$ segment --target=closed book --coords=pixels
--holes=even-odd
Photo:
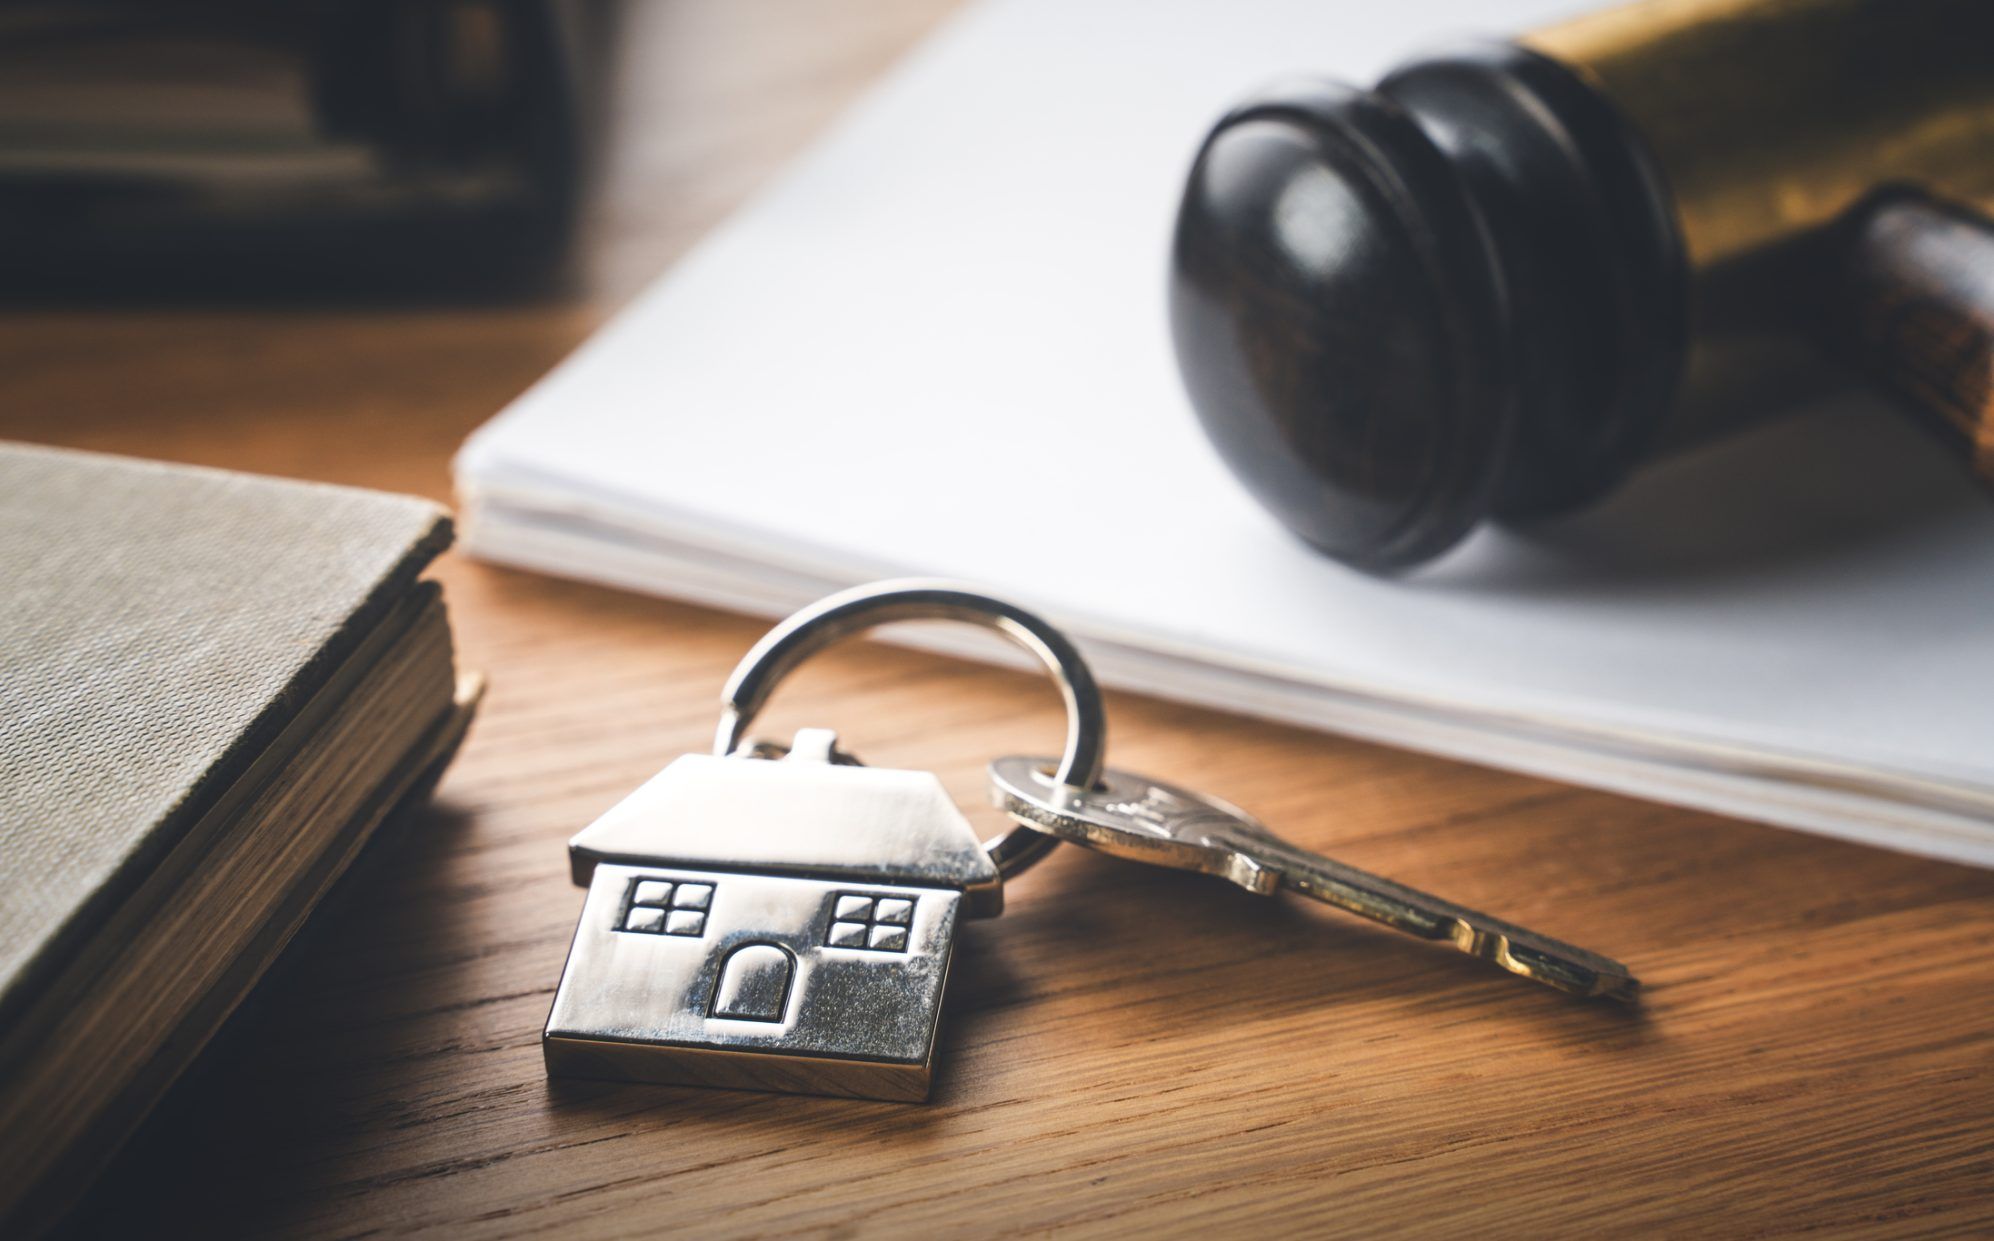
[[[425,500],[27,446],[0,448],[0,873],[0,1235],[30,1235],[57,1220],[262,974],[387,814],[434,775],[462,737],[476,698],[476,679],[458,678],[440,588],[420,575],[451,538],[447,513]]]

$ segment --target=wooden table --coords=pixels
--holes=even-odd
[[[201,1078],[182,1090],[93,1196],[91,1226],[149,1235],[980,1233],[1038,1230],[1573,1235],[1614,1232],[1954,1234],[1994,1230],[1994,876],[1122,694],[1112,696],[1115,761],[1225,793],[1336,855],[1625,958],[1649,984],[1639,1011],[1573,1001],[1460,957],[1316,909],[1064,849],[1012,887],[1005,917],[969,927],[948,1002],[934,1102],[918,1106],[547,1080],[537,1043],[582,895],[568,884],[563,839],[674,755],[708,743],[720,681],[762,623],[450,559],[441,567],[466,663],[490,672],[493,690],[469,745],[401,850],[320,927]],[[940,0],[833,6],[716,2],[643,6],[636,39],[651,68],[626,90],[633,126],[588,249],[594,274],[572,298],[476,307],[15,309],[0,332],[0,435],[446,496],[451,450],[777,167],[948,7]],[[986,825],[978,778],[988,756],[1054,744],[1055,698],[1036,678],[866,645],[811,664],[769,722],[835,724],[870,761],[938,770]]]

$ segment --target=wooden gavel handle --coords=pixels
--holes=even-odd
[[[1825,309],[1829,344],[1865,373],[1936,419],[1950,438],[1967,452],[1980,478],[1994,483],[1994,223],[1971,209],[1904,191],[1873,200],[1847,221],[1835,260]]]

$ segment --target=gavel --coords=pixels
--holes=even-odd
[[[1749,424],[1813,377],[1850,362],[1928,419],[1987,477],[1994,477],[1994,227],[1980,212],[1994,202],[1994,0],[1642,0],[1508,40],[1475,44],[1405,63],[1368,91],[1321,80],[1289,83],[1233,108],[1207,136],[1188,175],[1173,240],[1169,310],[1179,369],[1196,413],[1222,458],[1277,519],[1326,554],[1369,571],[1399,572],[1439,556],[1487,520],[1514,522],[1575,510],[1603,497],[1656,454]]]

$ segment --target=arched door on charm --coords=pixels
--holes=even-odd
[[[714,994],[712,1013],[715,1018],[775,1022],[783,1020],[794,975],[794,961],[787,949],[772,943],[750,943],[735,948],[723,961]]]

